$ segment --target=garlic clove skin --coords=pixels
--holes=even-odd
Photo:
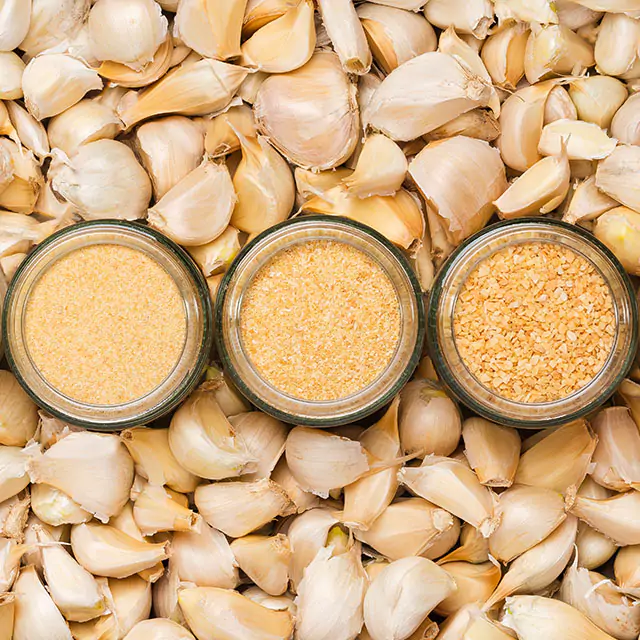
[[[538,147],[539,152],[544,155],[561,155],[564,143],[569,160],[592,160],[605,158],[611,154],[616,147],[617,141],[611,138],[599,127],[592,123],[563,119],[545,125],[542,131]]]
[[[30,496],[27,491],[6,500],[0,504],[0,534],[2,537],[15,539],[21,541],[24,539],[24,532],[29,514],[30,500]]]
[[[548,124],[557,120],[565,119],[574,120],[578,120],[578,111],[568,91],[560,85],[556,85],[550,92],[545,105],[544,125]]]
[[[640,255],[637,242],[640,237],[640,215],[637,211],[624,207],[617,207],[603,214],[597,219],[594,230],[595,236],[612,250],[627,272],[633,275],[640,275]],[[619,187],[624,188],[621,182]],[[615,177],[616,183],[619,178]]]
[[[13,101],[7,101],[6,106],[12,122],[24,147],[32,151],[41,161],[50,153],[50,148],[47,133],[43,125],[17,103]]]
[[[252,586],[243,592],[243,595],[253,601],[267,608],[278,611],[289,611],[294,617],[296,612],[296,607],[293,596],[291,594],[287,593],[282,596],[271,596],[256,586]]]
[[[476,564],[481,564],[489,561],[489,547],[488,540],[482,536],[480,532],[471,525],[466,522],[461,529],[459,541],[461,545],[437,561],[439,565],[445,564],[451,562],[464,562]]]
[[[110,609],[116,620],[120,638],[126,637],[130,630],[138,623],[149,618],[152,604],[152,590],[150,584],[138,576],[133,576],[123,579],[108,579],[108,590],[110,597]]]
[[[239,238],[240,232],[230,224],[221,235],[211,242],[200,246],[187,248],[188,252],[203,272],[206,277],[226,272],[226,271],[241,249]],[[215,295],[212,294],[212,300],[215,300]]]
[[[471,34],[480,39],[486,38],[489,29],[494,19],[494,8],[489,0],[473,0],[469,2],[462,0],[430,0],[424,8],[425,15],[430,23],[442,29],[452,26],[461,33]]]
[[[168,619],[182,625],[186,624],[184,617],[178,603],[178,592],[184,586],[181,582],[177,573],[172,567],[170,560],[167,569],[157,582],[152,585],[152,595],[153,609],[156,616]]]
[[[614,572],[616,583],[623,592],[636,597],[640,592],[640,574],[638,560],[640,553],[640,546],[634,545],[621,548],[617,553],[614,564]]]
[[[8,52],[16,49],[27,35],[31,18],[32,0],[7,0],[3,5],[0,14],[0,51]]]
[[[202,525],[202,519],[199,515],[188,509],[188,504],[186,496],[165,488],[147,484],[135,501],[133,509],[133,515],[136,523],[144,536],[150,536],[162,531],[199,531]]]
[[[271,479],[283,488],[295,505],[297,513],[301,514],[308,510],[320,506],[320,499],[310,492],[303,490],[293,476],[286,462],[286,458],[282,456],[271,474]]]
[[[637,43],[640,32],[640,25],[637,20],[622,13],[606,13],[602,20],[595,45],[595,53],[596,69],[601,75],[614,76],[621,76],[631,69],[638,57],[637,48]]]
[[[10,446],[0,446],[0,502],[3,502],[19,493],[29,485],[29,478],[26,468],[29,452],[18,447]]]
[[[475,109],[461,115],[438,128],[423,136],[423,140],[427,142],[442,140],[460,135],[490,142],[497,139],[500,134],[500,128],[497,120],[492,112],[482,109]]]
[[[602,13],[588,8],[583,4],[570,0],[558,0],[556,3],[556,10],[558,15],[559,23],[575,31],[581,28],[596,22],[602,17]]]
[[[23,97],[22,84],[22,78],[25,67],[24,63],[16,53],[12,51],[0,52],[0,99],[5,100],[17,100]]]
[[[260,28],[272,22],[282,16],[290,10],[298,5],[298,0],[248,0],[244,15],[242,31],[242,39],[245,40],[255,33]]]
[[[206,368],[205,381],[200,388],[211,392],[225,416],[230,417],[236,416],[250,411],[251,407],[246,400],[233,385],[223,372],[211,364]]]
[[[508,640],[514,637],[513,633],[500,624],[487,617],[481,610],[477,603],[464,607],[446,620],[441,626],[440,631],[439,640],[459,640],[466,637],[470,640],[477,638],[479,640]]]
[[[65,524],[77,524],[86,522],[92,519],[92,514],[81,507],[67,495],[63,492],[47,484],[35,484],[31,486],[31,507],[35,515],[45,523],[55,527]]]
[[[547,0],[537,0],[533,2],[528,2],[524,0],[496,0],[495,7],[496,16],[499,20],[502,23],[510,19],[525,22],[535,22],[541,24],[559,24],[559,19],[556,10],[552,3]]]
[[[640,186],[632,179],[640,166],[640,147],[629,145],[620,145],[612,152],[608,158],[599,164],[596,173],[596,187],[626,207],[640,213]]]
[[[0,640],[12,640],[13,634],[15,607],[16,595],[12,593],[4,593],[0,595]]]
[[[626,100],[614,116],[611,123],[611,134],[614,138],[618,139],[621,144],[628,145],[635,145],[640,146],[640,96],[637,94],[631,94]]]
[[[582,221],[586,222],[597,219],[600,215],[617,207],[619,203],[598,189],[596,185],[596,176],[591,176],[578,184],[571,199],[568,207],[563,216],[563,221],[575,224]]]
[[[603,129],[608,129],[615,114],[629,97],[625,85],[615,78],[604,76],[593,76],[586,78],[579,78],[570,84],[569,93],[577,108],[578,114],[581,120],[593,123]]]
[[[438,604],[435,608],[436,613],[448,617],[467,606],[477,603],[484,603],[494,591],[501,579],[501,570],[499,566],[489,561],[484,563],[476,564],[460,561],[456,561],[447,564],[442,567],[452,579],[457,589]]]
[[[605,536],[583,522],[579,522],[578,531],[575,542],[577,549],[577,553],[579,560],[579,566],[592,570],[600,567],[610,560],[618,550],[617,546]]]
[[[47,530],[53,537],[55,541],[69,542],[70,525],[64,525],[53,527],[42,522],[35,514],[31,513],[28,517],[26,524],[22,532],[24,536],[24,542],[26,546],[23,563],[26,566],[31,565],[35,566],[39,574],[42,575],[42,560],[41,555],[37,546],[36,529],[40,527]],[[16,563],[19,564],[20,557]]]
[[[211,158],[215,158],[227,155],[241,149],[240,141],[236,133],[236,129],[247,138],[256,137],[256,126],[251,108],[244,104],[239,106],[233,106],[227,111],[211,119],[202,119],[205,130],[205,151]]]
[[[481,51],[482,60],[493,81],[497,86],[510,91],[515,91],[518,84],[524,75],[524,62],[526,47],[529,36],[529,26],[519,22],[506,24],[487,38]]]
[[[23,446],[34,436],[38,423],[37,407],[18,383],[14,375],[8,371],[0,371],[0,445]]]
[[[0,587],[3,593],[10,590],[15,581],[20,569],[20,562],[28,547],[25,545],[20,545],[16,539],[0,538]]]
[[[161,618],[146,620],[137,623],[124,638],[124,640],[147,640],[152,637],[161,640],[195,640],[195,637],[186,629],[182,626],[170,620]]]

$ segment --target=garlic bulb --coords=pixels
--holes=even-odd
[[[38,120],[57,115],[79,102],[88,91],[102,88],[103,84],[97,73],[79,60],[68,55],[60,54],[43,54],[32,59],[26,67],[23,74],[22,85],[26,107],[33,116]]]
[[[161,487],[147,484],[135,501],[133,511],[135,521],[144,536],[151,536],[160,531],[199,531],[203,521],[199,515],[188,509],[187,498],[183,495]]]
[[[104,522],[119,513],[128,500],[129,492],[133,482],[134,468],[133,462],[126,449],[117,436],[93,433],[83,431],[71,434],[56,443],[43,454],[35,450],[27,463],[27,469],[32,482],[48,484],[65,493],[82,507]]]
[[[233,177],[233,185],[237,195],[237,200],[230,222],[237,228],[250,234],[257,234],[274,225],[287,219],[293,207],[295,198],[295,186],[291,170],[286,162],[264,137],[248,138],[238,130],[237,134],[242,150],[242,159]]]
[[[273,611],[254,602],[234,591],[209,587],[199,587],[197,588],[185,588],[179,592],[179,602],[188,624],[199,640],[216,640],[220,638],[242,638],[246,640],[288,640],[293,634],[293,622],[291,614],[287,611]]]
[[[171,71],[155,84],[139,92],[131,91],[122,98],[117,109],[119,117],[128,129],[137,123],[154,116],[165,114],[204,115],[221,110],[228,106],[240,85],[247,75],[248,71],[241,67],[210,59],[202,59],[189,64],[186,62]]]
[[[138,163],[132,151],[123,143],[105,139],[89,143],[79,147],[76,153],[68,159],[62,152],[55,153],[49,172],[54,191],[76,206],[84,219],[112,218],[132,220],[144,217],[151,195],[151,183],[146,173]]]
[[[497,150],[491,147],[486,142],[462,136],[458,136],[451,139],[430,143],[414,159],[409,166],[409,173],[428,203],[435,211],[444,224],[449,237],[457,244],[483,227],[491,216],[494,209],[493,203],[507,188],[504,165]],[[455,176],[458,188],[454,190],[448,188]]]
[[[205,129],[205,150],[210,157],[214,158],[230,154],[241,149],[240,141],[235,131],[238,131],[248,138],[255,137],[256,133],[256,126],[251,108],[244,104],[239,106],[233,106],[227,111],[211,119],[203,119],[202,123]]]
[[[516,430],[495,424],[481,418],[469,418],[464,422],[462,430],[466,457],[481,483],[487,486],[502,487],[509,487],[513,482],[518,465],[520,453],[520,438]]]
[[[316,32],[314,20],[314,7],[311,0],[300,0],[297,5],[280,17],[257,30],[242,46],[242,52],[241,63],[245,66],[267,73],[285,73],[300,68],[308,62],[313,54],[316,44]]]
[[[77,524],[86,522],[92,519],[92,514],[81,507],[65,493],[47,484],[35,484],[31,486],[31,506],[33,513],[45,523],[55,527],[65,524]]]
[[[456,591],[456,582],[448,573],[429,560],[418,557],[409,557],[395,561],[388,565],[372,580],[364,600],[364,617],[367,630],[373,640],[387,640],[391,638],[409,638],[434,608],[446,598]]]
[[[194,496],[195,503],[200,513],[211,526],[234,538],[241,537],[254,531],[281,515],[291,515],[294,511],[293,504],[282,488],[266,478],[252,482],[235,482],[215,483],[199,486],[196,490]]]
[[[627,145],[640,145],[640,96],[637,94],[632,94],[618,110],[614,116],[611,123],[611,135],[621,143]]]
[[[524,0],[496,0],[495,7],[496,16],[499,20],[501,24],[510,19],[525,22],[533,22],[541,24],[558,24],[559,20],[555,7],[549,0],[536,0],[532,2]]]
[[[492,34],[486,39],[481,51],[482,60],[494,83],[500,87],[514,92],[517,85],[524,75],[524,62],[526,46],[529,36],[529,27],[521,22],[507,24]]]
[[[29,485],[29,477],[27,473],[26,466],[28,458],[28,452],[19,447],[9,446],[0,446],[0,501],[1,503],[19,493]]]
[[[295,505],[298,514],[319,506],[321,500],[312,493],[302,489],[296,480],[288,467],[285,457],[281,457],[275,468],[271,474],[271,479],[283,488]]]
[[[606,212],[597,219],[594,230],[595,236],[612,250],[627,272],[634,275],[640,275],[640,253],[638,249],[638,240],[640,232],[640,213],[626,207],[617,207]],[[613,177],[607,172],[606,180],[612,179],[619,182],[618,176]],[[619,188],[625,188],[620,179]],[[599,180],[596,176],[596,185]]]
[[[0,99],[5,100],[17,100],[23,97],[22,84],[22,78],[25,66],[21,59],[12,51],[0,52]]]
[[[370,467],[367,453],[360,443],[333,434],[329,432],[303,427],[296,427],[288,434],[285,451],[287,463],[293,475],[302,488],[324,498],[328,497],[330,491],[340,489],[357,480],[369,471]]]
[[[318,52],[301,68],[286,74],[270,76],[260,87],[254,105],[254,112],[259,129],[288,160],[301,167],[317,170],[330,169],[342,164],[353,152],[359,131],[359,119],[355,96],[356,90],[343,70],[337,55],[327,52]]]
[[[481,530],[486,538],[492,533],[498,522],[493,520],[493,496],[489,489],[481,485],[473,471],[463,464],[450,458],[434,456],[427,456],[420,467],[405,467],[399,473],[400,482],[413,493],[433,503]]]
[[[637,43],[640,32],[640,24],[638,20],[617,11],[616,13],[606,13],[602,20],[595,45],[595,58],[597,71],[602,75],[615,76],[623,75],[631,69],[638,57]]]
[[[40,580],[34,566],[29,566],[22,569],[13,590],[16,595],[13,634],[14,640],[34,640],[38,639],[57,640],[73,640],[65,620]]]
[[[212,392],[196,390],[178,410],[172,418],[169,430],[169,445],[174,456],[182,467],[193,474],[202,478],[217,479],[236,477],[248,472],[253,472],[256,468],[255,460],[243,439],[237,435],[216,401]]]
[[[614,571],[616,583],[624,593],[636,596],[640,593],[640,575],[638,559],[640,552],[640,546],[634,545],[625,547],[619,550],[616,556],[614,564]]]
[[[379,4],[363,3],[357,7],[357,14],[360,19],[373,54],[374,60],[387,74],[406,62],[420,55],[437,50],[437,37],[433,28],[422,15],[396,8]]]
[[[29,515],[30,499],[28,492],[24,492],[6,500],[0,504],[0,536],[7,538],[12,538],[18,540],[23,540],[23,534],[27,521]]]
[[[49,142],[47,132],[42,124],[31,115],[28,111],[23,108],[15,101],[7,101],[6,106],[8,111],[13,125],[24,147],[31,151],[42,161],[49,154],[50,150]]]
[[[170,620],[162,618],[155,618],[157,619],[145,620],[136,624],[125,637],[124,640],[147,640],[152,637],[158,640],[195,640],[195,637],[186,629],[182,626]]]
[[[604,76],[593,76],[585,78],[579,78],[569,86],[569,93],[577,108],[580,119],[595,124],[603,129],[607,129],[611,124],[613,117],[629,96],[624,84],[615,78]]]
[[[610,155],[607,159],[598,164],[596,175],[596,187],[626,207],[640,212],[640,187],[633,178],[637,173],[640,163],[640,147],[631,145],[619,145]]]
[[[591,176],[578,184],[571,199],[568,207],[563,216],[563,221],[575,224],[581,221],[587,221],[594,220],[604,213],[618,207],[618,203],[597,188],[595,176]]]
[[[578,120],[578,112],[574,103],[567,90],[560,85],[556,85],[550,92],[545,105],[544,125],[548,124],[557,120],[565,119]]]
[[[215,587],[233,589],[239,585],[238,565],[228,541],[222,533],[203,522],[200,531],[176,532],[173,536],[171,546],[171,563],[170,570],[176,574],[181,581],[188,582],[204,587]]]
[[[546,488],[515,485],[500,495],[496,511],[500,518],[500,523],[490,537],[489,542],[491,555],[506,564],[545,539],[566,519],[563,498],[561,494]]]
[[[32,438],[36,430],[38,423],[37,407],[22,388],[12,373],[8,371],[0,371],[0,445],[23,446]]]
[[[424,10],[425,15],[429,22],[443,30],[452,25],[458,32],[471,34],[480,39],[486,38],[490,26],[494,18],[494,8],[489,0],[429,0]]]
[[[199,166],[184,177],[163,196],[148,212],[149,224],[180,244],[186,246],[194,246],[206,244],[214,240],[222,233],[229,223],[236,200],[236,196],[227,167],[205,159]]]
[[[91,10],[88,20],[88,26],[94,55],[100,60],[107,60],[124,64],[136,71],[140,71],[152,61],[157,50],[165,40],[168,32],[168,23],[159,6],[154,0],[98,0]]]

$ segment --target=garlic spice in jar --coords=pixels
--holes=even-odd
[[[406,382],[417,365],[424,334],[423,306],[419,286],[404,256],[375,231],[351,221],[323,216],[314,216],[287,221],[261,234],[242,251],[221,283],[216,304],[216,337],[219,354],[231,378],[252,403],[271,415],[292,423],[320,426],[344,424],[368,415],[387,403]]]
[[[8,360],[18,379],[37,404],[70,423],[96,429],[111,430],[148,422],[171,410],[185,397],[201,377],[211,345],[211,306],[205,283],[197,268],[184,251],[156,232],[142,225],[116,221],[97,221],[78,224],[54,234],[25,259],[14,276],[8,291],[3,319],[3,330]]]
[[[474,411],[491,420],[520,427],[543,427],[570,421],[588,413],[608,399],[628,371],[635,355],[637,342],[637,306],[631,283],[618,261],[598,240],[577,227],[549,219],[521,219],[494,225],[473,236],[452,255],[436,279],[430,300],[428,324],[429,347],[438,375],[457,397]]]

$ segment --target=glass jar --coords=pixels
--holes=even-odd
[[[352,422],[371,414],[385,405],[395,396],[409,379],[418,364],[424,338],[424,310],[422,296],[418,282],[404,255],[382,236],[368,227],[347,219],[319,215],[297,218],[278,224],[259,235],[242,250],[221,282],[215,306],[215,320],[217,349],[225,370],[237,387],[249,401],[263,411],[283,421],[295,424],[321,427],[336,426]],[[346,243],[361,251],[380,266],[389,278],[396,292],[400,309],[400,334],[396,348],[389,364],[373,382],[358,392],[340,399],[328,401],[311,401],[299,399],[280,391],[264,379],[254,367],[244,347],[240,326],[240,314],[245,294],[257,273],[277,253],[299,244],[318,240],[328,240]]]
[[[209,357],[213,341],[211,299],[203,276],[188,254],[165,236],[142,224],[113,220],[101,220],[75,224],[54,234],[41,243],[20,265],[9,285],[3,315],[3,339],[8,362],[18,380],[37,405],[66,422],[99,431],[112,431],[144,424],[160,417],[172,410],[186,397],[200,380]],[[166,379],[148,394],[124,404],[104,405],[87,404],[68,397],[49,384],[34,363],[29,353],[25,329],[26,310],[31,293],[40,278],[54,263],[75,250],[89,246],[103,244],[124,246],[139,251],[163,267],[176,284],[184,305],[186,324],[186,333],[182,351],[176,364]],[[96,353],[96,366],[99,366],[99,353]]]
[[[486,228],[468,239],[452,254],[435,279],[429,301],[427,321],[427,337],[430,354],[439,377],[457,399],[476,413],[494,422],[524,428],[541,428],[569,422],[593,411],[610,397],[627,374],[634,360],[638,337],[638,310],[634,291],[629,278],[615,256],[591,234],[577,226],[547,218],[524,218],[495,224]],[[571,395],[556,401],[544,403],[521,403],[501,397],[478,381],[467,368],[457,349],[454,334],[453,321],[457,300],[465,281],[478,264],[493,254],[510,246],[524,243],[551,243],[565,247],[580,255],[594,266],[610,289],[616,320],[614,340],[610,356],[601,370],[591,382]]]

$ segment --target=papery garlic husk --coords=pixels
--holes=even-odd
[[[119,513],[128,500],[134,473],[133,461],[118,436],[85,432],[77,432],[69,435],[56,443],[43,454],[35,450],[30,456],[27,467],[31,482],[48,484],[65,493],[79,505],[104,522]]]
[[[195,247],[188,247],[188,252],[203,272],[206,277],[226,271],[240,251],[241,247],[239,237],[240,232],[230,224],[221,235],[211,242],[206,244]],[[215,295],[211,298],[215,300]]]
[[[36,430],[38,423],[37,407],[22,388],[12,373],[8,371],[0,371],[0,445],[23,446],[32,438]]]
[[[237,587],[239,580],[237,562],[226,538],[221,532],[203,523],[200,531],[182,532],[176,532],[172,538],[170,570],[176,575],[180,581],[189,582],[202,587],[206,586],[233,589]]]
[[[619,550],[615,558],[614,567],[615,580],[620,590],[634,597],[640,596],[640,565],[639,561],[640,555],[640,545],[626,546]]]
[[[635,19],[622,13],[606,13],[602,20],[595,45],[595,58],[597,71],[602,75],[615,76],[623,75],[631,69],[638,57],[637,44],[640,33],[640,23]]]
[[[563,497],[560,493],[547,488],[515,485],[499,496],[496,513],[500,518],[500,523],[489,539],[490,552],[493,557],[505,563],[510,562],[545,539],[566,519]]]
[[[577,488],[581,485],[589,469],[592,456],[597,444],[597,440],[586,421],[578,420],[558,428],[522,454],[515,479],[516,484],[542,487],[566,494],[571,487]]]
[[[251,535],[236,539],[231,544],[231,549],[240,568],[251,580],[267,593],[274,596],[279,596],[286,592],[289,581],[289,566],[291,555],[290,545],[287,536],[280,534],[271,537],[267,536]]]
[[[31,547],[25,544],[19,544],[18,539],[0,538],[0,594],[10,590],[18,574],[22,557],[25,553]]]
[[[108,586],[111,611],[116,619],[119,632],[119,638],[124,638],[136,624],[149,618],[152,604],[152,590],[150,584],[138,576],[133,576],[123,579],[108,579]]]
[[[628,145],[619,145],[607,159],[599,163],[596,175],[596,187],[623,205],[640,213],[640,186],[634,178],[640,169],[640,146]]]
[[[88,91],[101,89],[103,85],[102,81],[96,72],[85,65],[82,61],[65,54],[45,54],[34,57],[24,70],[22,85],[24,94],[25,104],[30,113],[38,120],[57,115],[68,109],[81,100]]]
[[[144,620],[138,623],[129,631],[124,640],[147,640],[150,638],[154,638],[158,640],[195,640],[195,637],[186,629],[182,626],[168,619],[158,618],[159,619]]]
[[[286,611],[273,611],[254,602],[234,591],[209,587],[200,587],[196,588],[185,588],[179,592],[179,603],[189,626],[200,640],[214,640],[221,638],[241,637],[247,640],[261,640],[267,638],[275,640],[289,640],[293,631],[293,622],[291,614]]]
[[[388,74],[395,69],[409,60],[425,53],[435,51],[437,47],[437,37],[433,28],[425,18],[420,14],[379,4],[363,3],[358,6],[357,14],[362,24],[376,64]]]
[[[372,581],[367,591],[364,602],[364,618],[367,631],[373,640],[386,640],[394,638],[409,638],[420,626],[424,620],[436,606],[456,591],[456,583],[448,573],[429,560],[418,557],[408,557],[393,562],[382,569]]]
[[[458,32],[472,34],[481,40],[485,38],[494,19],[494,9],[491,2],[487,0],[430,0],[424,10],[425,15],[429,22],[443,30],[452,25]]]
[[[614,116],[611,123],[611,135],[621,143],[627,145],[640,145],[640,94],[632,94],[619,109]]]
[[[438,564],[445,564],[451,562],[469,562],[475,564],[481,564],[489,561],[489,546],[488,541],[476,528],[466,522],[462,527],[460,535],[460,546],[438,560]]]
[[[199,512],[209,524],[231,537],[241,537],[258,529],[279,516],[289,515],[294,512],[293,504],[282,488],[267,478],[251,482],[235,482],[215,483],[200,486],[196,489],[194,499]]]
[[[569,93],[576,106],[580,119],[587,122],[591,122],[605,130],[609,127],[615,114],[628,98],[628,93],[624,84],[615,78],[595,75],[595,76],[575,79],[569,86]]]
[[[243,480],[250,481],[271,477],[271,473],[284,452],[287,433],[287,429],[283,423],[268,415],[258,411],[254,411],[231,416],[229,420],[239,435],[244,441],[249,451],[254,457],[256,461],[256,470],[252,473],[243,475]]]
[[[626,407],[610,407],[600,411],[591,423],[595,434],[598,439],[598,443],[592,458],[591,477],[599,484],[614,491],[621,492],[640,487],[640,434],[637,426]]]
[[[198,0],[184,0],[179,3],[175,19],[175,32],[185,44],[205,58],[213,58],[224,60],[240,56],[240,43],[243,18],[247,0],[209,0],[205,2]]]
[[[569,515],[565,521],[543,540],[521,555],[512,562],[500,583],[484,605],[484,610],[490,610],[507,597],[516,593],[532,593],[545,588],[560,576],[569,562],[574,551],[578,522],[577,518]]]
[[[29,566],[23,568],[14,586],[14,592],[16,596],[15,606],[13,636],[14,640],[73,640],[65,620],[37,575],[35,567]]]
[[[44,126],[27,111],[14,101],[7,101],[6,105],[9,115],[23,146],[30,150],[42,161],[49,154],[50,150],[49,141]]]
[[[158,486],[148,484],[135,501],[133,511],[135,520],[143,535],[148,536],[153,535],[161,531],[199,531],[203,521],[199,515],[188,509],[186,496]]]
[[[298,5],[298,0],[248,0],[244,16],[242,31],[242,38],[247,39],[252,35],[260,28],[284,15],[288,11]]]
[[[256,586],[252,586],[243,591],[243,595],[253,601],[269,609],[279,611],[288,610],[294,617],[296,612],[296,607],[293,595],[287,593],[281,596],[271,596]]]
[[[448,54],[436,52],[429,52],[409,60],[389,74],[375,93],[363,115],[364,122],[372,128],[380,131],[395,140],[408,141],[430,132],[456,117],[475,108],[489,105],[493,95],[493,88],[485,79],[473,73],[464,65]]]
[[[17,54],[11,50],[7,52],[0,52],[0,99],[5,100],[17,100],[23,97],[22,84],[22,76],[25,68],[25,64]]]
[[[40,164],[36,159],[31,151],[27,151],[13,141],[6,138],[0,138],[0,153],[8,160],[8,165],[10,181],[6,181],[0,176],[0,185],[4,184],[0,190],[0,207],[17,213],[30,214],[34,211],[44,181],[42,175]],[[22,239],[36,239],[30,234],[24,233]],[[35,227],[34,222],[30,221],[24,223]],[[20,220],[19,216],[13,220]],[[14,230],[7,229],[10,233]]]
[[[626,207],[617,207],[601,215],[595,222],[594,233],[597,238],[611,249],[628,273],[635,275],[640,275],[640,254],[638,242],[640,241],[640,213]],[[621,182],[619,187],[624,188]],[[596,176],[596,185],[598,180]]]
[[[469,418],[464,422],[462,432],[465,448],[465,454],[471,467],[477,475],[481,483],[487,486],[500,487],[509,487],[513,483],[520,456],[520,439],[518,432],[514,429],[495,424],[481,418]]]
[[[431,502],[476,527],[488,538],[498,523],[493,519],[494,500],[490,490],[481,485],[476,475],[470,468],[459,462],[450,458],[435,456],[426,456],[421,467],[405,468],[399,472],[399,481],[413,493]]]
[[[22,541],[24,537],[24,532],[29,514],[29,509],[31,501],[29,492],[25,492],[12,497],[0,503],[0,536],[7,538],[11,538]]]
[[[363,626],[363,604],[368,580],[361,561],[361,544],[357,542],[344,549],[331,545],[320,550],[310,564],[306,567],[303,578],[298,586],[296,626],[296,637],[300,640],[321,640],[325,638],[336,640],[348,640],[357,636]]]
[[[561,25],[552,25],[532,30],[528,40],[525,55],[525,75],[530,84],[534,84],[552,74],[566,74],[579,75],[595,64],[593,46],[569,29]]]
[[[237,131],[242,150],[242,159],[233,177],[233,186],[237,195],[237,201],[230,222],[237,228],[250,234],[257,234],[274,225],[287,219],[291,212],[295,199],[295,187],[292,173],[287,163],[277,151],[273,148],[265,137],[250,138]]]
[[[19,447],[9,446],[0,446],[0,502],[3,502],[19,493],[29,485],[29,477],[27,473],[26,467],[28,459],[28,453]]]
[[[544,125],[548,124],[557,120],[565,119],[574,120],[578,120],[578,113],[575,105],[566,89],[560,85],[556,85],[550,92],[545,105]]]
[[[244,66],[268,73],[286,73],[302,67],[309,61],[314,52],[316,44],[316,32],[314,20],[314,7],[311,0],[300,0],[296,6],[290,9],[287,13],[259,29],[242,45],[242,55],[240,61]]]
[[[28,251],[34,242],[40,242],[53,233],[58,226],[57,220],[40,223],[31,216],[0,210],[0,256],[4,257]],[[5,278],[0,278],[0,289],[5,282]],[[8,142],[0,137],[0,146],[3,141]]]
[[[125,578],[144,570],[152,567],[157,563],[168,558],[168,543],[151,543],[138,540],[111,526],[91,522],[73,526],[71,532],[71,544],[74,555],[80,564],[94,575],[116,578]]]
[[[14,619],[16,594],[11,593],[0,594],[0,640],[12,640],[13,635]]]
[[[495,5],[495,10],[496,16],[501,23],[509,20],[513,20],[530,23],[533,22],[541,24],[558,24],[559,20],[555,7],[549,0],[536,0],[532,1],[520,0],[496,0]]]
[[[455,246],[448,236],[444,221],[439,217],[433,207],[426,204],[426,216],[431,242],[431,251],[436,268],[441,266],[446,259],[454,250]]]
[[[98,0],[89,14],[88,25],[92,50],[97,59],[103,61],[107,60],[124,64],[135,71],[140,71],[153,60],[157,50],[167,38],[168,23],[157,3],[152,0]]]
[[[500,136],[500,128],[497,120],[491,111],[483,109],[474,109],[454,119],[422,137],[428,142],[432,141],[441,140],[460,135],[489,142],[494,140]]]
[[[342,488],[364,476],[371,468],[366,449],[358,442],[335,435],[329,432],[305,427],[296,427],[288,434],[285,451],[287,463],[291,472],[302,488],[326,499],[332,490]]]
[[[568,504],[569,511],[620,546],[640,544],[640,492],[632,491],[626,493],[618,494],[606,499],[593,499],[579,495]]]
[[[209,120],[203,119],[203,123],[205,130],[205,150],[210,157],[215,158],[232,153],[241,149],[240,141],[236,132],[237,130],[246,137],[256,137],[256,127],[251,108],[244,104],[239,106],[233,106],[227,111]]]
[[[633,601],[620,592],[616,585],[602,575],[577,566],[577,561],[567,569],[557,598],[570,605],[585,615],[601,629],[616,638],[623,640],[635,640],[640,632],[640,610]]]
[[[203,478],[215,480],[234,477],[256,470],[256,461],[242,438],[237,435],[216,401],[212,391],[195,391],[173,416],[169,430],[169,446],[178,463],[193,474]]]
[[[295,505],[296,509],[299,514],[319,506],[320,504],[320,499],[312,493],[302,489],[294,477],[287,465],[285,457],[281,457],[271,475],[271,479],[282,487]]]
[[[73,223],[76,219],[75,213],[76,211],[75,206],[71,203],[59,200],[52,190],[51,182],[49,179],[41,189],[33,212],[48,220],[52,219],[58,221],[60,225],[67,225]]]
[[[301,68],[286,74],[270,76],[260,87],[254,106],[254,112],[259,129],[286,158],[300,167],[317,170],[331,169],[341,164],[353,153],[359,132],[359,121],[357,105],[355,97],[356,89],[342,69],[338,56],[329,52],[318,52]],[[306,131],[304,136],[299,135],[298,131]]]
[[[83,428],[67,424],[61,420],[53,417],[42,411],[38,411],[38,415],[39,419],[38,428],[35,435],[35,440],[39,442],[43,449],[47,449],[57,442],[73,432],[81,432]]]
[[[45,577],[51,597],[66,619],[70,621],[84,622],[102,615],[106,609],[105,599],[94,577],[85,569],[78,564],[65,548],[57,543],[51,534],[44,529],[40,527],[35,530],[40,549]]]
[[[463,136],[457,136],[446,140],[430,143],[414,159],[409,166],[409,174],[422,194],[444,224],[449,238],[457,244],[485,226],[494,211],[493,203],[507,188],[505,168],[498,151],[486,142]],[[445,186],[451,184],[453,179],[458,186],[454,191]]]
[[[563,216],[563,221],[575,224],[594,220],[604,213],[618,207],[618,203],[597,188],[595,176],[591,176],[579,183],[572,196],[568,207]]]
[[[160,486],[165,485],[177,492],[188,493],[194,491],[199,482],[199,478],[185,469],[178,463],[169,446],[168,429],[137,427],[120,432],[121,438],[134,461],[136,473],[148,480],[150,484]]]
[[[564,144],[569,160],[592,160],[605,158],[611,154],[616,147],[617,141],[609,137],[601,128],[594,124],[577,120],[562,119],[545,125],[542,131],[537,151],[544,155],[561,155]]]
[[[155,199],[159,200],[174,186],[200,165],[205,150],[203,134],[197,124],[188,118],[180,116],[173,116],[146,123],[137,128],[134,138],[134,148],[151,179]]]
[[[106,139],[85,144],[70,158],[61,152],[55,152],[48,174],[54,191],[76,206],[83,219],[96,219],[109,218],[133,220],[144,217],[151,195],[151,183],[146,173],[138,163],[131,149],[121,142]]]
[[[238,66],[211,59],[203,59],[189,64],[185,63],[171,71],[155,84],[139,92],[131,91],[122,98],[117,110],[119,116],[127,128],[131,128],[135,124],[151,117],[164,114],[203,115],[219,111],[228,106],[240,85],[247,75],[248,70]]]
[[[494,83],[501,88],[511,91],[515,91],[517,85],[524,75],[524,62],[526,47],[529,36],[529,26],[519,22],[507,24],[492,34],[486,39],[481,52],[482,60]]]
[[[34,484],[31,488],[31,507],[36,516],[45,523],[55,527],[64,524],[77,524],[86,522],[92,519],[92,514],[81,507],[65,493],[47,484]]]
[[[28,32],[32,7],[32,0],[7,0],[3,4],[0,16],[0,51],[11,51],[18,47]]]
[[[326,546],[329,532],[338,522],[337,517],[327,508],[314,508],[298,516],[293,519],[287,531],[291,552],[291,561],[289,569],[292,591],[296,592],[305,570],[316,556],[318,552]]]
[[[474,603],[484,603],[494,591],[501,579],[501,570],[497,563],[488,561],[480,564],[474,564],[462,561],[446,563],[442,568],[450,575],[457,586],[457,590],[441,602],[435,609],[436,613],[447,617]]]

